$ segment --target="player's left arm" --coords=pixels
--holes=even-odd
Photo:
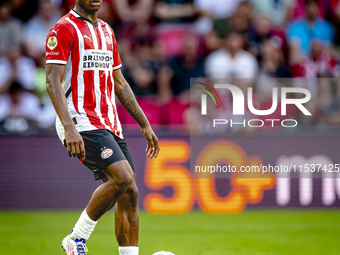
[[[130,86],[125,79],[120,69],[114,71],[114,75],[115,93],[118,98],[124,107],[140,126],[141,130],[148,142],[146,150],[147,156],[150,158],[156,158],[160,150],[158,139],[153,130],[143,111],[139,105]]]

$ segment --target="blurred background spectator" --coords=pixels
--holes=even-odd
[[[0,56],[4,55],[9,48],[13,46],[17,46],[20,45],[22,38],[22,25],[20,21],[12,16],[13,6],[14,8],[13,2],[10,0],[2,0],[0,3]]]
[[[26,24],[24,28],[24,43],[27,48],[27,52],[31,58],[38,58],[42,55],[45,55],[45,44],[46,36],[51,28],[61,17],[58,10],[51,1],[39,0],[39,8],[37,12]]]
[[[318,0],[305,0],[305,14],[300,18],[291,22],[288,26],[287,30],[287,34],[290,44],[296,44],[302,54],[308,54],[311,49],[311,43],[313,39],[317,39],[325,45],[329,46],[334,40],[334,29],[332,25],[328,21],[324,19],[320,16],[320,9],[318,4]]]
[[[336,79],[340,77],[340,0],[334,0],[193,0],[103,0],[102,6],[97,16],[109,23],[115,31],[123,64],[122,70],[143,108],[156,129],[171,130],[184,133],[188,131],[190,78],[250,78],[259,80],[245,85],[254,87],[254,104],[265,109],[271,105],[271,89],[283,84],[274,78],[294,78],[293,82],[285,83],[285,86],[296,86],[309,88],[313,97],[308,106],[314,117],[297,116],[305,126],[318,125],[340,125],[339,101],[340,95],[340,88]],[[74,7],[75,0],[0,0],[0,132],[26,132],[33,128],[39,132],[53,129],[55,114],[45,88],[45,40],[50,27],[63,15]],[[119,117],[127,129],[135,130],[138,126],[118,103]],[[202,121],[198,114],[194,114],[197,121]]]
[[[40,110],[40,103],[37,97],[32,94],[25,91],[17,81],[11,84],[8,92],[0,96],[0,121],[4,121],[4,127],[6,131],[13,132],[23,132],[29,128],[28,121],[33,123],[37,121],[39,116]]]
[[[36,65],[34,61],[28,57],[22,55],[21,50],[19,46],[12,46],[8,48],[6,54],[0,58],[0,70],[1,76],[0,85],[0,89],[2,88],[5,90],[15,81],[19,83],[25,89],[30,91],[34,91],[36,84]]]
[[[243,49],[244,45],[244,39],[243,35],[237,32],[230,32],[225,41],[225,47],[219,50],[213,52],[207,57],[205,65],[206,71],[206,76],[209,78],[255,78],[257,74],[258,68],[258,64],[255,57],[249,52]]]
[[[262,1],[255,0],[251,0],[251,3],[253,6],[255,16],[266,16],[274,26],[284,26],[287,22],[289,19],[293,8],[294,0],[260,0]],[[300,1],[295,1],[298,2],[302,2]]]
[[[164,96],[167,92],[169,94],[173,94],[176,96],[187,96],[187,101],[189,101],[190,78],[195,78],[204,77],[204,64],[202,56],[199,53],[199,41],[197,37],[193,34],[189,34],[183,38],[182,44],[183,46],[183,54],[179,56],[172,58],[169,62],[167,67],[160,74],[162,81],[159,85],[160,96]],[[166,100],[162,103],[167,103],[170,101]]]

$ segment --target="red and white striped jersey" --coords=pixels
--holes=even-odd
[[[67,99],[68,109],[78,131],[86,131],[98,129],[108,129],[113,131],[118,137],[123,138],[121,125],[118,118],[115,100],[113,71],[118,69],[122,66],[114,34],[110,26],[106,23],[99,19],[94,23],[71,10],[68,14],[63,17],[51,28],[46,40],[46,64],[55,64],[66,65],[65,73],[62,84],[63,89]],[[64,130],[58,116],[56,122],[57,133],[62,142],[64,139]]]

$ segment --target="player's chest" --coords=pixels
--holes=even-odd
[[[112,34],[106,25],[103,25],[99,24],[96,26],[92,26],[94,25],[87,23],[89,22],[84,22],[80,27],[79,25],[80,35],[78,35],[79,45],[83,50],[92,50],[113,51],[113,36]]]
[[[81,27],[81,37],[78,36],[80,52],[80,59],[83,70],[111,70],[113,63],[113,41],[112,34],[107,30],[105,26],[101,26],[99,25],[96,27],[90,24],[84,24],[86,25]]]

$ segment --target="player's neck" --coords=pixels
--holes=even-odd
[[[89,11],[82,8],[82,7],[76,4],[74,10],[80,15],[85,18],[90,20],[95,23],[97,20],[97,12],[87,12]]]

